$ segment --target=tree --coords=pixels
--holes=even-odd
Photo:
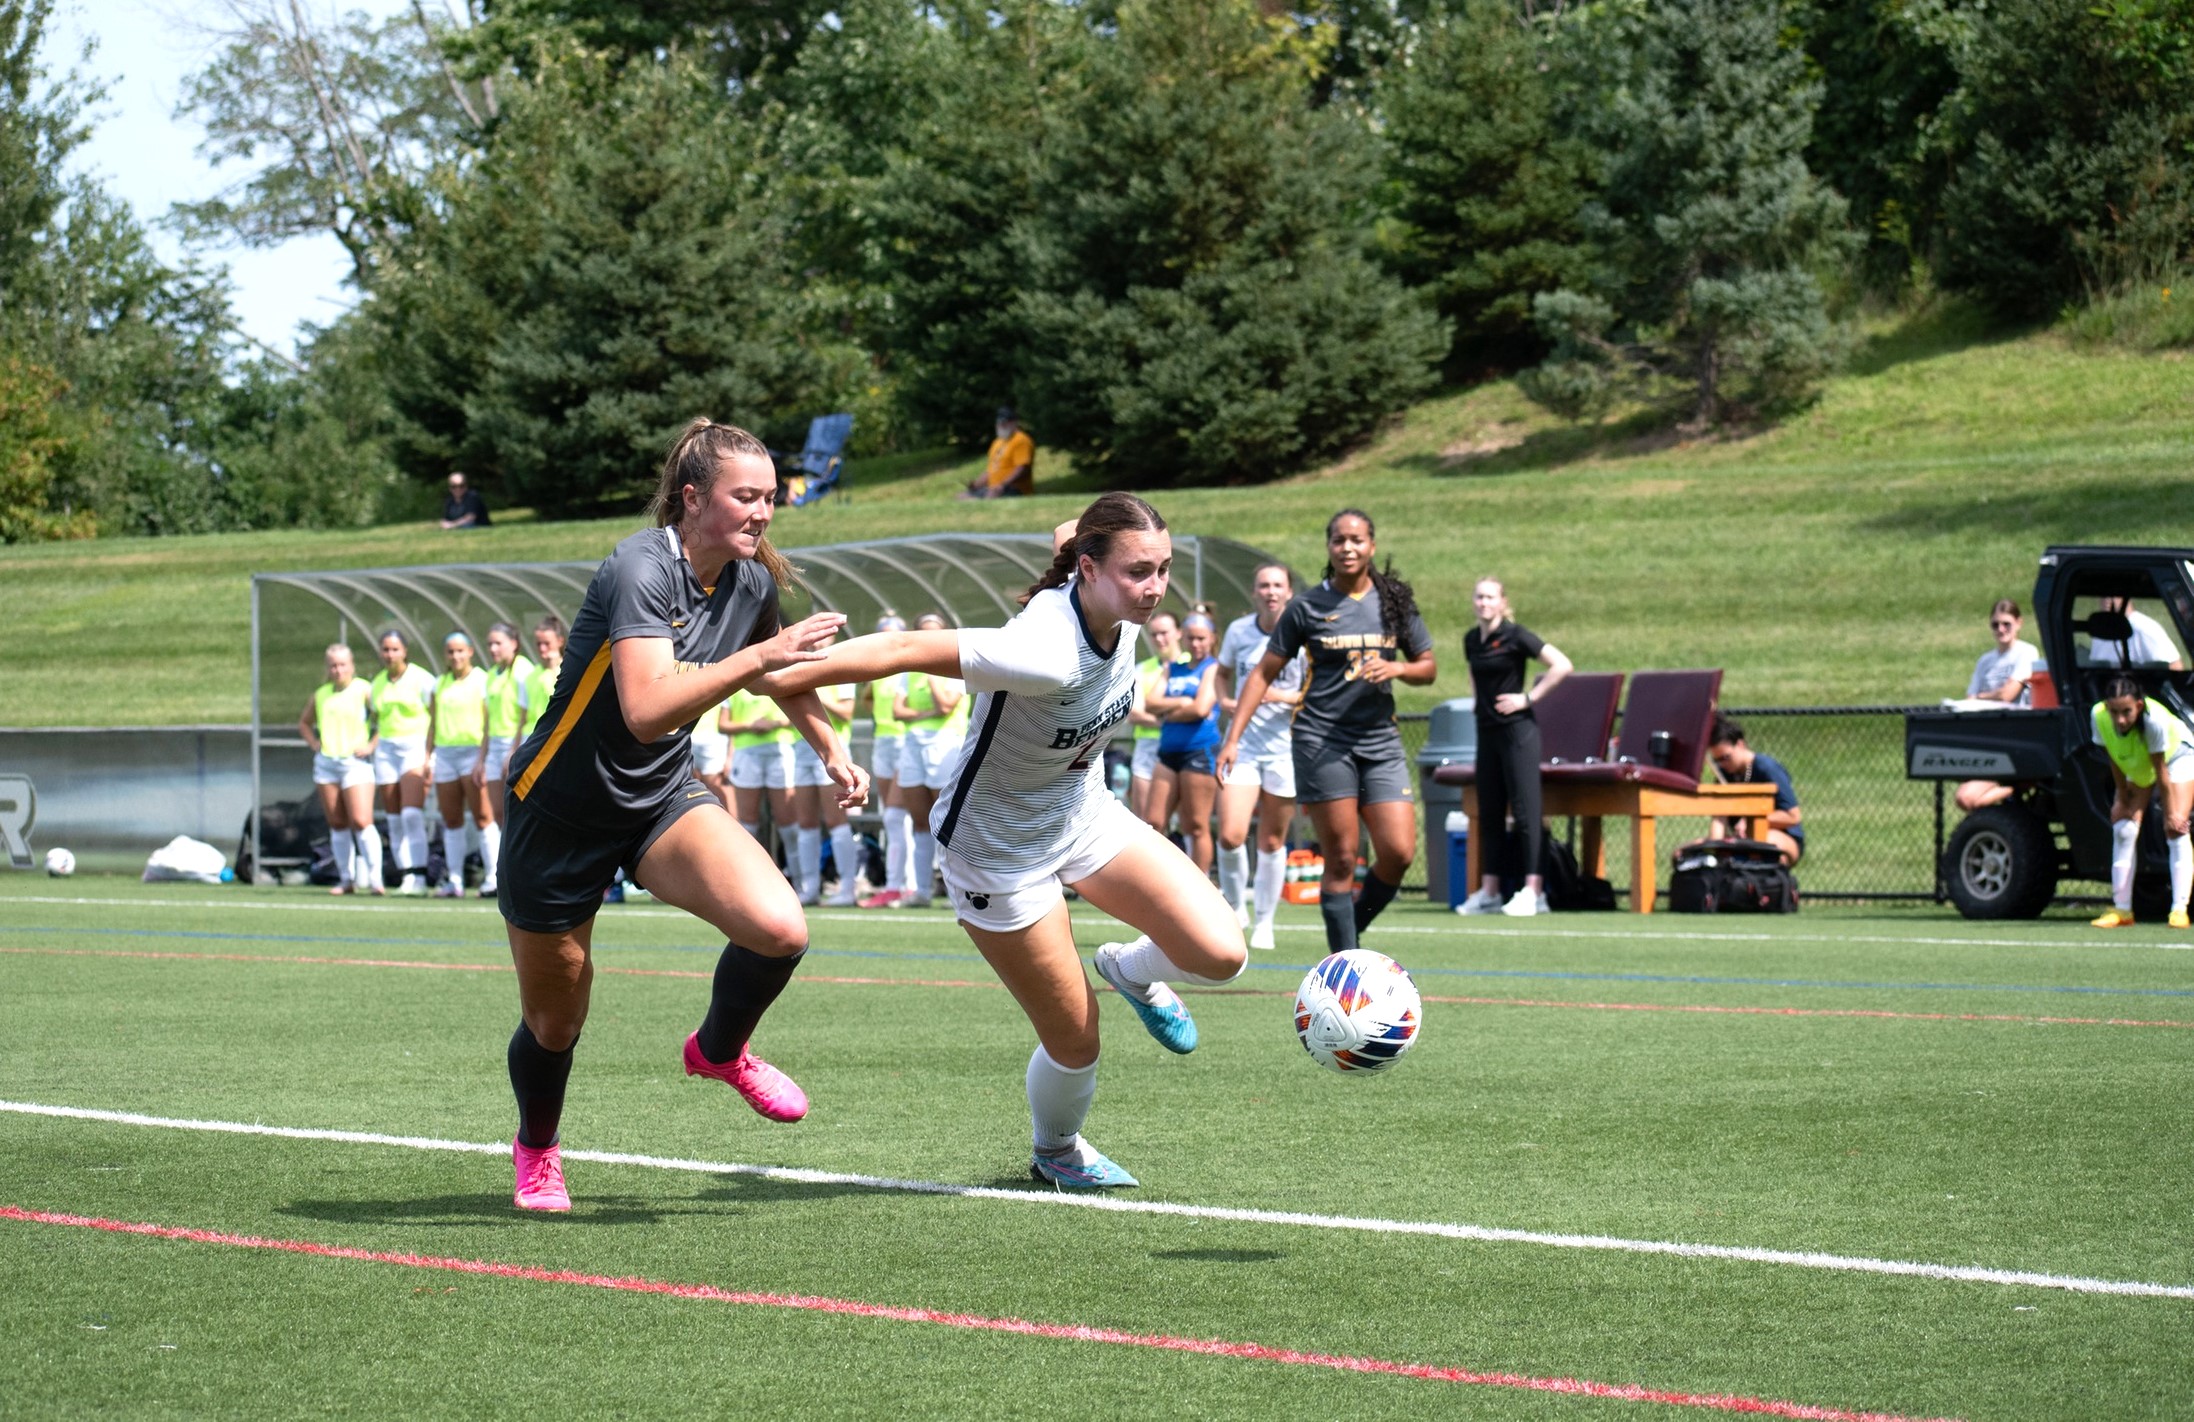
[[[1377,91],[1385,125],[1385,165],[1394,225],[1384,242],[1388,263],[1407,281],[1430,292],[1457,332],[1447,362],[1454,373],[1532,363],[1547,351],[1532,318],[1532,296],[1586,279],[1590,257],[1579,217],[1590,189],[1593,153],[1559,127],[1548,27],[1525,20],[1510,0],[1466,0],[1457,13],[1427,21],[1403,56],[1382,75]]]
[[[377,23],[359,11],[328,24],[313,24],[297,0],[226,0],[232,23],[217,59],[188,81],[179,112],[197,115],[208,134],[198,151],[217,165],[233,161],[260,165],[226,194],[178,209],[192,231],[229,237],[251,246],[273,246],[301,234],[327,232],[341,242],[353,262],[353,278],[361,289],[371,288],[378,263],[392,241],[422,218],[429,173],[458,159],[466,142],[498,114],[496,78],[491,72],[463,78],[446,52],[455,40],[454,22],[436,26],[416,0],[412,12]]]
[[[1950,53],[1959,83],[1945,104],[1938,132],[1955,171],[1943,199],[1941,280],[2008,315],[2053,313],[2066,302],[2115,292],[2134,282],[2163,278],[2194,258],[2194,8],[2179,0],[2000,0],[1954,30]]]
[[[1804,400],[1835,359],[1838,345],[1820,280],[1851,251],[1843,201],[1808,171],[1803,158],[1822,87],[1806,77],[1805,55],[1784,42],[1783,16],[1772,0],[1667,0],[1650,6],[1586,12],[1570,35],[1585,74],[1572,123],[1606,156],[1600,200],[1588,214],[1601,268],[1597,281],[1535,298],[1534,313],[1555,349],[1524,383],[1534,398],[1572,417],[1598,410],[1619,394],[1666,387],[1687,405],[1689,425],[1704,429],[1737,410],[1773,410]]]
[[[503,116],[486,151],[442,190],[439,214],[405,242],[372,303],[400,423],[394,454],[409,474],[431,480],[460,468],[554,514],[627,506],[648,487],[671,434],[698,413],[785,435],[818,409],[834,408],[866,373],[863,353],[812,320],[785,212],[756,127],[723,101],[720,83],[694,56],[674,56],[661,65],[620,65],[574,53],[545,64],[536,79],[505,87]]]

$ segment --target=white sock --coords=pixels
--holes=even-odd
[[[913,880],[909,891],[915,896],[921,898],[930,897],[933,889],[936,845],[934,834],[926,830],[919,830],[913,836]]]
[[[886,889],[903,893],[907,891],[911,875],[913,826],[911,812],[900,806],[891,806],[884,809]]]
[[[356,832],[357,850],[363,865],[363,875],[353,882],[370,889],[384,888],[382,842],[379,832],[370,824]]]
[[[484,866],[484,883],[495,883],[497,876],[503,831],[501,823],[497,821],[481,828],[479,832],[481,850]]]
[[[1220,890],[1227,903],[1239,913],[1245,908],[1245,892],[1248,875],[1248,850],[1246,844],[1220,848],[1218,858],[1218,878]]]
[[[468,830],[463,824],[452,826],[445,824],[443,828],[443,850],[445,857],[445,873],[447,882],[462,885],[466,860],[470,848]]]
[[[408,875],[422,873],[427,862],[428,843],[425,817],[423,807],[405,807],[400,810],[401,839],[397,846],[399,868]]]
[[[820,890],[822,833],[820,828],[800,827],[795,832],[798,880],[798,891],[801,897],[810,898],[818,896]]]
[[[851,890],[855,884],[859,868],[859,850],[855,834],[849,824],[841,824],[831,828],[829,835],[833,860],[839,876],[839,892],[843,893]]]
[[[2116,822],[2112,827],[2113,841],[2111,885],[2114,906],[2122,911],[2130,911],[2132,886],[2134,877],[2136,848],[2139,829],[2138,822],[2129,820]]]
[[[353,831],[346,829],[330,829],[330,847],[334,865],[340,881],[345,884],[354,884],[353,861],[355,846]]]
[[[2189,907],[2190,890],[2194,890],[2194,835],[2183,835],[2167,839],[2173,912],[2185,912]]]
[[[778,827],[776,834],[780,855],[788,877],[796,882],[799,871],[799,832],[796,825]]]
[[[1124,977],[1133,985],[1144,986],[1159,982],[1176,982],[1202,986],[1217,986],[1233,980],[1232,976],[1226,978],[1214,979],[1189,973],[1173,962],[1146,934],[1122,947],[1114,960]]]
[[[1075,1150],[1079,1143],[1080,1130],[1093,1099],[1096,1082],[1096,1063],[1074,1070],[1058,1065],[1040,1043],[1029,1060],[1025,1081],[1032,1122],[1032,1143],[1036,1152],[1053,1154]]]
[[[1273,922],[1284,886],[1286,862],[1286,850],[1266,851],[1258,852],[1253,893],[1255,920],[1258,925],[1268,925]]]

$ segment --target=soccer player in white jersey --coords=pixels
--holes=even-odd
[[[1004,628],[880,633],[837,645],[823,661],[786,669],[772,679],[780,694],[911,671],[963,679],[975,699],[967,740],[932,817],[945,882],[960,923],[1023,1008],[1039,1038],[1024,1077],[1033,1130],[1032,1175],[1067,1190],[1135,1185],[1134,1177],[1087,1144],[1080,1134],[1093,1097],[1099,1046],[1097,1001],[1073,942],[1062,885],[1146,935],[1129,944],[1106,944],[1096,953],[1096,971],[1129,1002],[1153,1036],[1175,1053],[1194,1050],[1196,1026],[1170,983],[1218,985],[1237,977],[1247,961],[1241,928],[1213,885],[1177,848],[1122,806],[1105,785],[1103,751],[1135,700],[1137,629],[1155,611],[1168,586],[1172,552],[1165,523],[1151,506],[1131,494],[1109,492],[1086,509],[1014,619]]]

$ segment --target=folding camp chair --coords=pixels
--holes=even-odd
[[[780,505],[799,507],[816,502],[834,490],[843,491],[844,450],[849,441],[854,418],[850,412],[816,416],[811,422],[804,449],[796,454],[771,450],[778,469]]]

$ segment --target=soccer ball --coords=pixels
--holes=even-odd
[[[1423,1016],[1420,994],[1408,974],[1396,961],[1372,950],[1354,949],[1327,956],[1304,977],[1295,999],[1295,1025],[1304,1048],[1322,1065],[1339,1072],[1379,1072],[1392,1067],[1416,1040]]]
[[[72,852],[63,847],[55,847],[48,850],[44,859],[44,866],[50,877],[66,877],[72,875],[76,866],[75,858]]]

